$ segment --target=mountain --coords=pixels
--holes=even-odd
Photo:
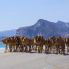
[[[16,30],[16,34],[20,36],[25,36],[31,38],[37,35],[41,35],[45,37],[46,38],[53,36],[64,36],[69,34],[69,23],[67,23],[60,21],[56,22],[56,23],[48,21],[43,19],[39,19],[34,25],[26,27],[22,27]]]
[[[38,35],[44,36],[46,38],[53,36],[60,36],[69,37],[69,23],[63,22],[64,21],[59,21],[55,23],[56,22],[51,22],[43,19],[39,19],[34,25],[25,27],[21,27],[15,30],[16,29],[12,30],[11,30],[0,32],[0,40],[4,39],[4,38],[17,35],[20,36],[25,36],[29,38],[31,38]]]
[[[7,37],[14,36],[16,35],[16,30],[10,30],[6,31],[0,32],[0,40],[1,40]]]

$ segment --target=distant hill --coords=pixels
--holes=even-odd
[[[65,36],[67,34],[68,36],[69,32],[69,23],[67,23],[60,21],[56,22],[56,23],[48,21],[43,19],[39,19],[34,25],[26,27],[22,27],[16,30],[16,34],[21,36],[25,36],[31,38],[37,35],[41,35],[45,37],[46,38],[53,36]]]

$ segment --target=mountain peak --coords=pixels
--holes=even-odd
[[[35,25],[38,26],[44,26],[48,24],[49,23],[51,22],[48,21],[43,19],[39,19],[36,23]]]
[[[50,22],[48,20],[40,19],[36,22],[46,23],[44,22]]]

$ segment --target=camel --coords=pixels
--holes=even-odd
[[[57,49],[57,53],[60,54],[65,54],[65,38],[59,37],[58,36],[56,42],[57,40],[57,47],[56,45]]]
[[[49,38],[45,41],[46,49],[45,47],[45,52],[48,53],[61,54],[65,54],[65,39],[61,37],[56,37],[54,36]]]
[[[14,37],[15,39],[14,38],[15,44],[15,52],[20,52],[20,48],[21,44],[20,36],[16,36]],[[14,43],[14,42],[13,41],[13,43]]]
[[[48,40],[50,51],[50,53],[56,53],[56,37],[54,35],[52,38],[51,36]]]
[[[32,43],[33,45],[32,39],[26,38],[27,37],[22,37],[21,42],[22,42],[23,50],[26,52],[31,52],[32,48],[31,50]]]
[[[54,53],[61,54],[65,54],[65,41],[67,46],[67,51],[69,47],[69,38],[66,39],[61,37],[56,37],[54,36],[47,39],[44,39],[43,36],[36,36],[32,39],[26,38],[28,37],[18,36],[12,36],[14,37],[9,37],[5,39],[2,41],[6,46],[5,50],[6,49],[7,52],[9,47],[9,51],[12,52],[32,52],[32,51],[35,47],[35,51],[39,53],[42,53],[44,48],[45,45],[45,53]]]
[[[44,39],[43,36],[37,36],[33,38],[34,40],[34,45],[36,45],[36,50],[39,52],[37,53],[42,53],[44,43]]]
[[[18,52],[22,52],[24,49],[24,45],[25,47],[25,51],[27,51],[27,46],[29,46],[29,52],[31,49],[30,48],[32,41],[32,40],[25,37],[15,36],[16,37],[11,37],[7,38],[2,41],[5,45],[6,44],[6,52],[8,48],[7,47],[9,47],[9,51],[12,52],[13,51]]]
[[[3,44],[5,44],[5,52],[9,51],[8,50],[8,46],[7,39],[9,38],[6,38],[2,40]]]
[[[64,38],[66,39],[66,43],[67,51],[67,55],[69,52],[69,38]]]
[[[12,45],[11,40],[9,36],[8,38],[6,38],[3,40],[1,41],[6,45],[5,50],[5,52],[10,51],[11,51],[12,47],[11,49],[11,43]],[[9,48],[9,49],[8,50],[8,48]]]
[[[45,44],[44,42],[45,48],[45,53],[48,54],[49,52],[49,41],[45,39]]]
[[[52,43],[51,39],[50,38],[46,40],[45,41],[45,52],[46,54],[50,54],[51,53]]]
[[[5,47],[6,51],[8,50],[8,51],[12,52],[13,50],[14,49],[15,49],[16,44],[15,37],[9,37],[7,38],[6,38],[2,41],[5,45],[6,43],[6,49]],[[9,48],[9,50],[8,49]]]

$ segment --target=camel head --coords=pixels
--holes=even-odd
[[[34,38],[34,43],[38,45],[44,44],[44,40],[43,36],[37,36],[35,37]]]

